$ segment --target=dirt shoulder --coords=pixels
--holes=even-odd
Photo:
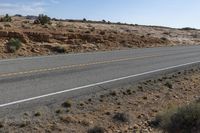
[[[46,55],[62,53],[72,53],[83,52],[100,51],[121,49],[134,48],[138,48],[159,47],[163,46],[186,45],[196,45],[200,44],[200,31],[193,29],[177,29],[162,27],[145,26],[133,25],[127,25],[100,23],[78,22],[52,21],[52,24],[41,25],[39,24],[34,24],[34,20],[30,20],[23,17],[12,17],[12,22],[0,22],[0,58],[7,58],[23,56],[31,56]],[[7,48],[7,43],[10,38],[16,38],[20,39],[23,43],[22,47],[14,53],[10,53]]]
[[[39,107],[33,111],[23,112],[19,115],[16,115],[12,117],[1,118],[0,123],[0,132],[8,132],[25,133],[28,131],[38,133],[48,132],[79,133],[88,132],[88,130],[93,128],[99,131],[104,131],[110,133],[138,132],[147,133],[153,132],[151,133],[161,132],[160,130],[152,128],[150,124],[157,114],[170,108],[185,105],[199,99],[200,91],[199,92],[200,69],[194,68],[193,69],[175,73],[152,79],[145,81],[119,89],[107,90],[86,96],[80,100],[74,99],[67,99],[61,103],[51,106]]]

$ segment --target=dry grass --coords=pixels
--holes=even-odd
[[[155,120],[153,122],[155,126],[169,133],[199,133],[200,131],[200,104],[198,103],[193,103],[182,107],[176,108],[171,109],[158,115],[157,116]]]

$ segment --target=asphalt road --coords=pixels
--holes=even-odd
[[[26,58],[3,60],[0,61],[0,110],[7,109],[14,109],[25,108],[25,105],[34,106],[41,104],[50,104],[59,99],[63,99],[67,97],[80,95],[83,93],[93,93],[96,89],[100,90],[106,87],[122,84],[127,81],[129,82],[133,80],[141,78],[142,79],[147,76],[151,76],[157,73],[161,73],[168,70],[175,69],[181,69],[186,66],[200,62],[200,46],[185,46],[183,47],[171,47],[153,48],[141,49],[127,50],[103,52],[87,53],[76,54],[60,55]]]

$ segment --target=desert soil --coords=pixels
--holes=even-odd
[[[200,68],[195,68],[184,71],[153,78],[136,84],[131,84],[127,87],[101,91],[84,97],[80,100],[74,99],[67,99],[61,103],[52,106],[38,107],[31,111],[23,112],[17,115],[6,117],[0,119],[0,132],[7,133],[7,132],[18,133],[25,133],[29,132],[36,133],[41,133],[48,132],[55,133],[59,132],[64,133],[86,133],[90,129],[96,126],[103,128],[106,133],[160,133],[161,131],[150,126],[150,122],[154,119],[157,114],[173,107],[181,106],[192,102],[199,99],[200,92],[199,88],[200,72]],[[116,119],[114,115],[122,113],[126,117]],[[66,106],[62,106],[64,102]]]
[[[119,49],[136,48],[159,47],[163,46],[186,45],[196,45],[200,44],[200,30],[191,30],[175,29],[171,28],[150,26],[130,25],[109,24],[82,22],[74,22],[56,21],[52,21],[52,25],[39,25],[33,24],[33,20],[26,19],[25,17],[12,17],[13,21],[11,22],[0,22],[0,58],[7,58],[23,56],[33,56],[55,54],[59,53],[58,48],[64,48],[64,53],[88,52],[95,51],[114,50]],[[14,53],[10,53],[7,49],[6,44],[10,38],[19,38],[23,42],[23,46],[20,50]]]

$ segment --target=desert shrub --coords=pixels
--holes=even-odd
[[[40,112],[35,112],[34,116],[38,117],[42,115],[41,114]]]
[[[127,94],[131,95],[132,93],[133,92],[129,89],[126,90]]]
[[[37,18],[34,22],[34,24],[40,24],[39,18],[38,20]]]
[[[111,24],[111,22],[109,21],[106,23]]]
[[[8,50],[13,53],[14,52],[15,52],[20,49],[20,48],[22,45],[20,40],[18,39],[12,38],[8,41],[7,46]]]
[[[52,23],[51,22],[51,18],[46,15],[42,14],[40,14],[36,20],[35,19],[34,24],[42,24],[43,25]]]
[[[4,127],[3,122],[0,122],[0,128],[3,128]]]
[[[66,49],[64,47],[60,46],[55,46],[55,48],[54,46],[52,50],[55,52],[60,53],[65,53],[66,51]]]
[[[87,19],[85,18],[83,18],[82,22],[87,22]]]
[[[115,91],[111,91],[110,94],[112,96],[117,96],[117,92]]]
[[[101,127],[97,126],[94,127],[88,130],[88,133],[104,133],[105,131],[105,129]]]
[[[0,18],[0,22],[11,22],[12,20],[12,19],[7,13],[4,17]]]
[[[53,21],[58,21],[60,20],[56,18],[52,18]]]
[[[105,23],[106,23],[106,20],[103,19],[102,22]]]
[[[22,15],[20,14],[16,14],[13,16],[18,17],[22,17]]]
[[[163,132],[174,133],[199,133],[200,131],[200,104],[198,103],[193,103],[195,104],[190,104],[182,107],[180,108],[172,109],[164,113],[157,115],[157,116],[153,122],[152,120],[152,122],[154,126],[163,130],[165,131]]]
[[[189,27],[185,27],[180,30],[197,30],[197,29]]]
[[[63,111],[61,109],[57,109],[55,112],[57,114],[59,114]]]
[[[171,89],[173,88],[173,86],[171,82],[167,81],[165,84],[165,86],[166,86]]]
[[[72,106],[72,102],[68,100],[66,101],[61,105],[66,108],[70,108]]]
[[[86,34],[90,34],[92,32],[88,30],[89,31],[85,31]]]
[[[130,121],[129,117],[130,118],[128,114],[124,113],[116,113],[113,117],[114,120],[121,122],[129,122]]]
[[[159,38],[164,41],[167,41],[168,39],[164,37]]]

